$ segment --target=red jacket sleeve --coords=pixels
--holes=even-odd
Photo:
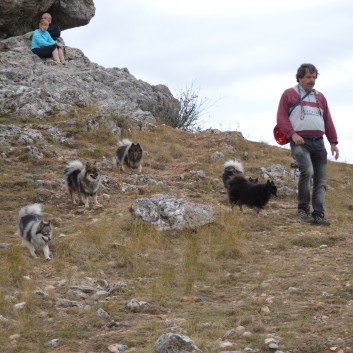
[[[291,101],[290,100],[290,96],[287,92],[291,89],[286,89],[288,90],[285,90],[280,99],[279,106],[278,104],[277,119],[277,124],[279,128],[288,139],[292,136],[295,132],[293,128],[289,119],[289,111],[290,109],[293,105]]]
[[[325,134],[330,144],[334,143],[338,145],[338,139],[336,131],[330,112],[327,102],[326,97],[325,99],[324,95],[320,94],[319,96],[319,100],[321,95],[323,108],[324,111],[323,116],[325,123]]]

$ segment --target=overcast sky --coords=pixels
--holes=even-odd
[[[277,145],[273,138],[272,130],[276,122],[276,115],[279,99],[284,90],[296,84],[295,74],[299,66],[306,62],[313,63],[320,72],[315,88],[326,95],[339,138],[340,162],[353,163],[353,47],[351,38],[353,31],[353,0],[298,0],[289,2],[281,0],[251,0],[245,1],[229,0],[95,0],[96,14],[87,26],[63,31],[62,35],[67,45],[81,49],[90,60],[106,67],[127,68],[133,76],[151,84],[166,84],[174,95],[192,85],[208,103],[209,107],[201,117],[202,127],[241,131],[246,139]]]

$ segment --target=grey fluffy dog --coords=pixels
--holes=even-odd
[[[52,238],[53,232],[53,228],[50,221],[44,220],[42,216],[42,204],[31,204],[20,209],[19,213],[20,219],[17,228],[18,232],[21,236],[23,245],[27,247],[30,253],[33,258],[37,258],[35,251],[37,249],[42,249],[45,257],[48,261],[52,257],[49,248],[49,243]]]
[[[124,172],[127,172],[128,168],[132,170],[137,170],[140,174],[142,170],[142,166],[141,162],[143,157],[143,151],[139,143],[136,144],[131,142],[129,139],[124,139],[120,144],[112,161],[117,165],[119,164]]]
[[[76,205],[75,196],[76,192],[79,197],[80,202],[85,205],[85,208],[89,208],[89,197],[91,196],[93,199],[94,207],[97,208],[102,207],[97,200],[97,194],[100,184],[101,173],[98,165],[96,162],[92,163],[87,162],[85,166],[78,160],[74,160],[67,165],[64,170],[64,174],[66,177],[66,185],[70,195],[72,203]]]

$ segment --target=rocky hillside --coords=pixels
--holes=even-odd
[[[52,59],[41,59],[30,51],[30,41],[31,33],[28,34],[0,41],[0,79],[1,83],[0,92],[0,112],[5,115],[16,117],[32,117],[42,119],[51,115],[70,116],[82,110],[89,111],[91,118],[128,118],[141,125],[152,123],[166,116],[175,116],[179,109],[179,102],[172,95],[167,87],[163,85],[151,85],[132,76],[127,69],[112,68],[108,69],[91,62],[79,49],[67,48],[67,65],[57,65]]]
[[[352,193],[352,165],[330,162],[327,200],[327,216],[332,222],[331,227],[316,227],[299,223],[295,215],[295,190],[297,171],[291,168],[291,159],[287,150],[245,140],[240,133],[212,131],[187,133],[164,126],[151,124],[143,130],[133,130],[127,121],[117,121],[120,133],[102,119],[91,125],[86,114],[77,114],[69,119],[58,115],[45,119],[1,117],[1,164],[0,305],[0,342],[4,352],[194,352],[214,353],[227,352],[283,352],[288,353],[351,352],[353,347],[352,332],[353,279],[352,274],[352,202],[348,196]],[[278,194],[258,216],[250,209],[230,209],[221,178],[223,162],[231,158],[241,159],[247,175],[259,178],[261,183],[271,178],[278,185]],[[53,256],[51,261],[44,260],[43,253],[38,251],[39,259],[33,259],[15,232],[20,207],[35,202],[43,203],[45,218],[51,220],[54,226],[54,236],[50,246]],[[68,162],[75,159],[92,162],[97,160],[101,166],[102,182],[98,195],[99,208],[72,205],[64,184],[63,171]],[[123,173],[112,164],[118,140],[126,137],[141,144],[144,150],[142,174]],[[196,215],[202,221],[190,228],[190,214]]]

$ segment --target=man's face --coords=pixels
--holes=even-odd
[[[299,78],[299,82],[300,84],[306,92],[308,92],[312,90],[314,88],[317,76],[317,74],[315,73],[310,73],[309,70],[306,70],[306,72],[303,78]]]
[[[45,19],[50,25],[51,21],[51,17],[47,15],[44,15],[43,14],[42,19]]]

